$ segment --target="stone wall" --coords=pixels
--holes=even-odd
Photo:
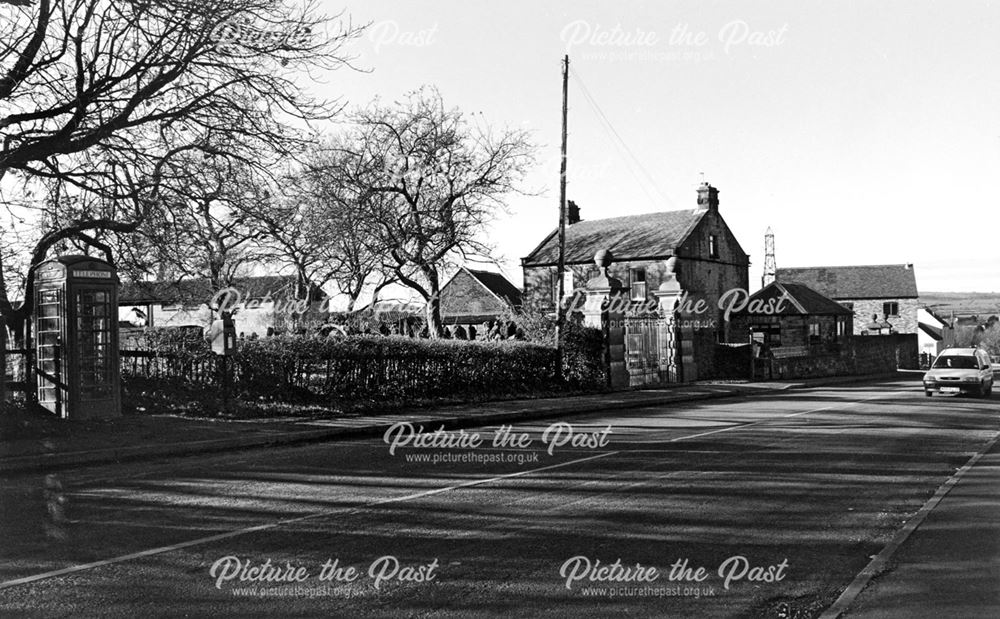
[[[848,338],[840,345],[839,352],[830,352],[787,358],[754,360],[754,380],[773,380],[833,376],[866,376],[890,373],[900,369],[916,369],[918,365],[918,345],[916,334],[895,334],[879,336],[856,336]]]

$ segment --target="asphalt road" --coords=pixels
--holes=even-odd
[[[49,475],[22,475],[0,479],[0,612],[6,616],[124,617],[147,616],[520,616],[817,617],[951,475],[992,438],[998,430],[997,400],[924,396],[917,382],[892,382],[682,404],[516,425],[506,447],[493,447],[496,425],[437,438],[438,446],[417,447],[404,431],[393,455],[385,440],[365,440],[89,468]],[[571,424],[574,435],[558,434],[554,422]]]

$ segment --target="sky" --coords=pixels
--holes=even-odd
[[[774,229],[777,267],[914,263],[920,291],[1000,291],[1000,244],[992,241],[1000,227],[1000,83],[995,68],[1000,65],[1000,1],[777,1],[507,0],[501,3],[472,0],[320,0],[326,13],[346,12],[356,24],[371,24],[365,34],[348,47],[361,71],[336,70],[310,85],[317,93],[359,106],[378,96],[391,101],[426,83],[438,87],[446,103],[492,125],[527,129],[538,146],[538,163],[524,185],[534,196],[513,195],[488,234],[497,249],[500,267],[517,285],[521,283],[520,261],[557,225],[562,56],[570,56],[568,197],[579,204],[584,220],[695,207],[696,189],[702,178],[720,189],[720,210],[751,259],[751,283],[761,281],[765,229]]]

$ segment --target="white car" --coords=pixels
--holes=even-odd
[[[989,355],[983,349],[969,348],[950,348],[941,352],[932,364],[930,370],[923,376],[923,384],[926,396],[931,397],[934,393],[943,394],[957,394],[964,393],[982,397],[990,397],[993,384],[993,370]]]

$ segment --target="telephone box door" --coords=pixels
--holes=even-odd
[[[37,392],[39,404],[44,408],[61,417],[65,416],[65,404],[68,397],[68,386],[65,381],[65,348],[63,344],[65,328],[65,319],[64,286],[60,283],[53,287],[38,289],[35,309],[36,315],[35,325]]]

